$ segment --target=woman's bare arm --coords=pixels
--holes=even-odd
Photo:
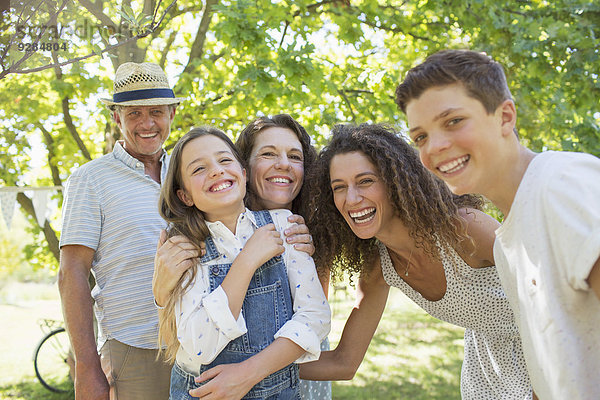
[[[302,379],[315,380],[349,380],[353,378],[355,373],[362,361],[381,318],[386,304],[389,291],[389,287],[384,280],[378,258],[376,264],[367,278],[361,276],[357,289],[357,303],[347,320],[339,343],[335,350],[322,352],[318,361],[311,362],[300,365],[300,375]]]

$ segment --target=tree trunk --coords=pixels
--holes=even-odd
[[[50,224],[48,220],[45,220],[43,226],[39,226],[42,230],[51,252],[58,262],[59,260],[59,256],[60,252],[59,247],[59,241],[56,233]],[[38,221],[36,215],[32,200],[20,191],[17,195],[17,200],[23,210],[33,217],[34,221]],[[33,222],[33,223],[37,225],[37,222]]]

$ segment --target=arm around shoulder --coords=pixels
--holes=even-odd
[[[199,254],[195,246],[186,238],[180,235],[167,239],[167,234],[165,230],[161,230],[154,261],[154,269],[152,286],[153,292],[157,306],[161,307],[165,305],[168,298],[184,273],[198,262],[197,258]]]

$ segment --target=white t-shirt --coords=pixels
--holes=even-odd
[[[600,254],[600,159],[583,153],[546,152],[538,155],[531,161],[519,186],[509,214],[503,224],[496,232],[494,255],[499,275],[514,312],[521,334],[525,357],[533,388],[540,399],[600,399],[600,301],[589,287],[586,280]]]

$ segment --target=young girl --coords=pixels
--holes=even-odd
[[[246,172],[231,140],[216,128],[195,128],[182,137],[174,149],[160,198],[160,212],[170,225],[170,235],[184,235],[198,247],[205,240],[206,252],[197,266],[185,273],[160,314],[159,340],[165,341],[167,357],[175,361],[171,377],[171,399],[185,399],[210,395],[229,399],[250,398],[298,399],[298,368],[293,362],[304,362],[317,359],[320,353],[319,344],[329,331],[330,312],[311,257],[282,242],[280,232],[288,227],[287,217],[292,214],[285,210],[252,212],[246,209],[243,201],[246,191]],[[219,369],[219,365],[236,363],[238,368]],[[197,382],[213,379],[200,387]]]
[[[287,219],[295,224],[285,231],[285,240],[296,249],[312,255],[315,249],[303,218],[307,201],[304,188],[304,176],[309,173],[317,155],[306,129],[288,114],[279,114],[271,116],[261,116],[250,122],[238,135],[236,145],[243,162],[247,167],[247,191],[245,205],[252,210],[279,209],[288,209],[294,214]],[[182,236],[174,236],[166,240],[166,235],[162,235],[155,263],[154,282],[154,292],[158,304],[164,304],[183,273],[191,266],[197,264],[195,246]],[[331,381],[308,381],[300,379],[300,394],[302,400],[331,400]],[[329,281],[327,271],[323,271],[319,276],[326,297]],[[321,351],[329,350],[329,343],[327,337],[321,344]]]

